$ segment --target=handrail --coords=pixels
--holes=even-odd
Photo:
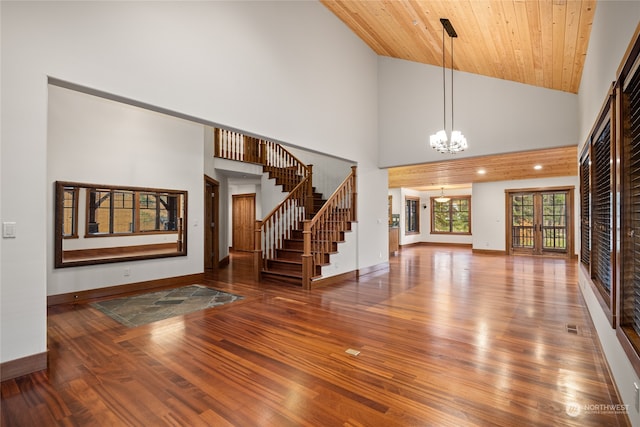
[[[273,174],[278,176],[292,184],[291,187],[295,187],[301,178],[308,176],[311,172],[307,166],[279,143],[220,128],[215,128],[214,135],[214,157],[245,162],[261,164]]]
[[[350,175],[343,181],[312,219],[304,222],[303,239],[303,245],[304,251],[302,256],[303,270],[303,285],[304,289],[310,289],[312,276],[316,270],[316,266],[322,264],[326,255],[335,251],[334,246],[339,238],[341,232],[345,230],[347,222],[353,222],[357,220],[357,178],[356,174],[357,166],[352,166]]]

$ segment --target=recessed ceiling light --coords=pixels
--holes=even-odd
[[[542,165],[538,164],[534,166],[535,171],[536,170],[540,170],[542,169]]]
[[[479,169],[478,168],[477,173],[482,175],[486,174],[486,170],[484,169]]]

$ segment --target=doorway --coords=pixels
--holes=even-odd
[[[208,270],[219,268],[219,182],[205,175],[204,196],[205,207],[204,246],[204,268]]]
[[[256,217],[256,205],[255,207],[256,196],[255,192],[250,194],[240,194],[232,196],[232,246],[235,251],[254,251],[254,232]]]
[[[507,190],[507,247],[510,254],[569,257],[573,255],[573,188],[550,188],[537,190]]]

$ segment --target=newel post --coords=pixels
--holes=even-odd
[[[263,265],[262,243],[261,238],[262,234],[261,232],[262,224],[262,220],[255,220],[254,237],[254,243],[253,260],[254,276],[255,280],[259,282],[261,278],[261,272]]]
[[[307,165],[308,173],[308,182],[306,194],[306,200],[304,201],[305,205],[306,213],[309,214],[313,213],[314,207],[313,182],[313,164]]]
[[[353,166],[351,167],[352,171],[352,198],[351,202],[352,218],[353,221],[357,221],[357,166]]]
[[[311,281],[313,264],[313,260],[311,250],[311,228],[312,222],[308,220],[303,220],[303,243],[302,266],[302,283],[303,289],[309,290],[311,287]]]

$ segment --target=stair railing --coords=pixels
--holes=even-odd
[[[357,166],[352,166],[351,174],[341,183],[324,205],[315,215],[313,219],[304,221],[303,240],[304,238],[302,262],[303,289],[311,289],[311,280],[316,270],[316,266],[323,263],[326,255],[335,251],[336,237],[337,231],[346,228],[346,222],[355,222],[357,218],[357,178],[356,174]]]
[[[275,142],[253,137],[225,129],[215,128],[214,135],[214,157],[263,165],[264,169],[272,175],[278,177],[280,181],[287,190],[294,188],[303,178],[311,174],[310,167],[304,164],[280,144]]]
[[[256,220],[255,224],[254,247],[254,272],[256,280],[260,280],[261,271],[266,267],[266,260],[276,258],[276,251],[283,248],[284,240],[291,238],[292,230],[305,220],[308,210],[307,205],[313,198],[312,182],[311,175],[308,175],[293,189],[281,203],[277,206],[262,220]]]

